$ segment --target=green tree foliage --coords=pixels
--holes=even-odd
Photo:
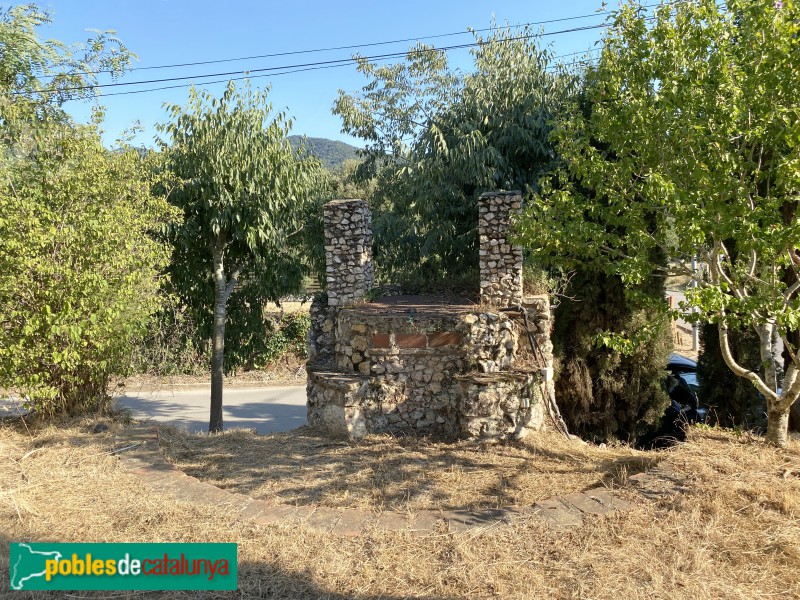
[[[651,434],[658,428],[669,401],[663,383],[672,340],[667,316],[641,302],[641,296],[631,297],[625,294],[625,287],[617,276],[578,268],[570,282],[567,296],[555,310],[554,351],[559,365],[556,383],[556,398],[570,431],[596,441],[619,440],[634,444]],[[650,334],[633,347],[625,351],[598,342],[599,334],[636,332],[649,329]],[[662,280],[652,280],[649,289],[638,291],[647,298],[663,299],[664,290]]]
[[[264,304],[299,290],[305,268],[297,249],[303,228],[302,217],[319,179],[319,163],[294,151],[286,138],[291,124],[281,113],[270,118],[271,108],[265,92],[254,91],[248,86],[240,92],[231,81],[221,98],[192,89],[187,107],[169,106],[170,122],[160,128],[167,138],[162,144],[166,170],[175,180],[167,198],[183,212],[183,221],[170,227],[169,236],[174,246],[171,274],[176,288],[212,339],[210,432],[222,430],[222,388],[227,323],[245,339],[265,332]],[[239,344],[233,348],[246,354],[248,344]]]
[[[800,106],[797,89],[800,55],[797,51],[800,16],[795,2],[731,0],[721,7],[712,0],[661,5],[649,22],[634,4],[623,6],[612,21],[598,65],[587,73],[588,116],[577,108],[561,121],[554,140],[563,166],[531,208],[524,235],[541,249],[540,255],[576,257],[633,285],[648,279],[657,265],[653,251],[678,259],[697,254],[708,269],[708,279],[694,274],[684,262],[678,270],[697,279],[699,288],[688,296],[688,304],[699,308],[701,317],[718,323],[721,352],[732,372],[750,381],[767,399],[768,441],[785,447],[789,409],[800,393],[800,364],[786,334],[799,326],[797,269],[800,240],[796,210],[800,181]],[[758,334],[762,367],[759,373],[737,364],[730,351],[728,328],[751,327]],[[782,386],[778,383],[773,340],[775,330],[791,350]]]
[[[341,90],[332,112],[343,119],[343,131],[367,142],[362,152],[366,159],[361,169],[362,173],[374,175],[386,166],[395,167],[406,163],[410,143],[428,126],[431,119],[454,100],[459,88],[459,77],[448,68],[446,53],[426,44],[418,44],[407,52],[406,61],[392,65],[376,65],[357,55],[358,71],[370,80],[358,94],[349,94]]]
[[[0,116],[3,126],[0,166],[0,386],[19,392],[38,413],[46,415],[104,409],[107,402],[106,387],[110,374],[123,372],[127,366],[130,344],[142,334],[151,314],[159,308],[159,272],[166,266],[169,251],[149,234],[171,214],[167,203],[151,196],[147,166],[136,151],[109,152],[101,144],[98,127],[101,112],[90,125],[77,126],[58,107],[66,98],[87,96],[87,91],[69,89],[93,81],[86,73],[98,68],[123,69],[131,56],[117,41],[102,35],[91,41],[84,55],[55,41],[42,41],[35,28],[50,21],[48,15],[31,6],[13,8],[0,15]]]
[[[435,248],[426,255],[421,251],[425,234],[418,228],[428,226],[413,203],[411,180],[401,170],[414,162],[411,147],[438,115],[454,102],[460,87],[460,78],[448,68],[446,53],[424,44],[418,44],[407,52],[406,61],[392,65],[375,65],[358,56],[358,70],[370,80],[358,94],[348,94],[340,90],[333,112],[343,119],[343,132],[365,140],[365,147],[361,152],[365,159],[356,172],[358,179],[375,181],[372,203],[375,242],[376,274],[379,280],[414,279],[440,279],[446,274],[435,271],[426,261],[438,262]]]
[[[0,109],[3,121],[3,137],[7,143],[13,139],[31,135],[31,130],[47,118],[67,122],[69,117],[59,107],[67,100],[88,99],[95,97],[96,72],[105,70],[114,80],[126,71],[135,57],[111,31],[97,32],[83,44],[68,46],[56,40],[42,39],[36,29],[52,22],[51,15],[31,3],[0,10]]]
[[[380,68],[361,60],[358,68],[371,80],[359,96],[341,93],[333,112],[342,116],[345,132],[365,139],[370,164],[377,172],[377,185],[373,202],[378,267],[385,272],[440,282],[470,274],[474,280],[477,268],[477,198],[482,192],[498,189],[529,189],[552,164],[554,155],[548,140],[551,120],[574,91],[578,79],[562,71],[553,72],[552,52],[540,48],[532,30],[498,29],[487,38],[475,35],[479,45],[473,52],[475,70],[461,77],[448,68],[445,54],[421,45],[410,50],[405,63]]]

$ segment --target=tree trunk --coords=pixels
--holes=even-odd
[[[766,441],[771,444],[781,448],[786,448],[788,444],[788,432],[789,408],[783,409],[769,405],[767,415],[768,421]]]
[[[790,419],[789,426],[792,431],[800,431],[800,401],[796,400],[790,408]],[[796,349],[800,347],[800,331],[796,330],[792,330],[787,333],[786,338],[791,347]],[[784,372],[786,372],[792,363],[791,355],[788,348],[784,345],[783,356]],[[788,272],[794,277],[793,271]]]
[[[211,387],[209,433],[217,433],[223,431],[223,415],[222,410],[223,384],[224,347],[227,306],[226,281],[224,270],[222,245],[218,243],[213,252],[213,276],[215,291],[211,367]]]
[[[780,356],[776,351],[776,347],[775,324],[768,323],[755,328],[760,340],[760,355],[764,373],[764,383],[773,391],[777,391],[778,387],[778,363]]]

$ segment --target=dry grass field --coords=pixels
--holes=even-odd
[[[220,435],[192,435],[174,428],[161,428],[160,434],[166,459],[187,473],[229,491],[288,504],[319,504],[323,506],[402,511],[494,508],[511,505],[530,505],[539,500],[603,485],[617,487],[624,484],[628,475],[640,472],[664,458],[664,453],[637,451],[627,447],[601,448],[565,438],[559,434],[545,432],[530,437],[524,443],[488,445],[462,441],[450,443],[422,438],[373,435],[355,442],[333,440],[304,427],[293,432],[261,436],[251,430],[233,430]]]
[[[7,424],[0,427],[0,595],[8,589],[8,541],[174,541],[226,541],[239,543],[239,590],[235,593],[195,593],[83,592],[68,595],[72,598],[216,598],[357,599],[544,598],[722,598],[753,599],[800,598],[800,440],[784,451],[764,446],[759,439],[720,430],[693,431],[689,442],[669,451],[669,461],[689,476],[688,492],[654,501],[630,494],[635,506],[630,512],[586,519],[583,526],[568,530],[550,530],[539,521],[464,534],[440,532],[417,538],[408,533],[369,532],[354,538],[337,538],[293,525],[267,527],[234,523],[228,507],[202,507],[153,492],[123,468],[111,451],[120,423],[105,421],[110,430],[91,434],[95,421],[74,421],[55,427],[29,428]],[[624,450],[577,447],[571,454],[599,479],[608,477],[607,464],[628,460]],[[492,461],[507,469],[518,463],[519,455],[506,462],[501,448],[490,450],[491,458],[464,448],[454,450],[452,460]],[[489,493],[480,501],[475,491],[452,492],[449,503],[461,497],[489,503],[498,498]],[[422,453],[424,447],[394,442],[397,453]],[[553,470],[571,461],[551,457],[541,465]],[[231,439],[248,440],[249,434],[229,434],[224,443],[232,450]],[[540,485],[535,477],[517,479],[516,486]],[[14,593],[13,599],[49,597],[40,593]],[[275,456],[264,452],[261,468],[266,472]],[[464,486],[476,476],[465,472],[456,479]],[[574,474],[565,473],[562,481],[578,484]],[[390,455],[389,441],[374,447]],[[430,453],[442,457],[448,453],[434,445]],[[532,499],[539,492],[517,490]],[[346,448],[326,449],[334,456]],[[331,492],[328,502],[342,496]],[[297,499],[310,493],[299,489]],[[387,501],[379,496],[370,502]]]

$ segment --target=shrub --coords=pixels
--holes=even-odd
[[[152,229],[167,217],[170,208],[163,200],[150,196],[146,162],[134,151],[111,153],[104,149],[95,125],[42,124],[33,135],[29,152],[19,156],[6,156],[3,165],[6,177],[0,190],[0,295],[0,386],[17,390],[37,412],[47,415],[102,410],[107,406],[106,385],[111,374],[124,372],[128,365],[131,344],[145,332],[149,318],[161,305],[159,274],[167,264],[169,251],[151,237]]]
[[[171,305],[161,311],[157,317],[152,320],[147,333],[131,350],[131,372],[156,376],[183,375],[204,375],[210,369],[209,356],[210,348],[207,340],[201,339],[197,331],[195,322],[184,308]]]
[[[662,384],[672,340],[667,320],[663,312],[641,306],[625,295],[622,283],[618,278],[579,270],[571,282],[569,294],[573,299],[565,299],[556,310],[553,340],[555,353],[560,366],[556,386],[556,397],[563,416],[571,432],[596,441],[620,440],[635,443],[657,428],[669,401]],[[653,325],[655,334],[645,339],[627,356],[609,347],[597,345],[598,332],[607,331],[628,336]],[[654,296],[658,297],[659,285],[655,285]]]

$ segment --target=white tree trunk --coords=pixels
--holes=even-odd
[[[789,412],[788,408],[783,409],[768,407],[767,416],[768,421],[766,438],[767,442],[781,448],[786,448],[788,444],[788,434]]]
[[[772,323],[762,325],[754,327],[760,339],[760,354],[761,362],[764,372],[764,383],[773,391],[777,392],[778,387],[779,359],[776,326]]]
[[[774,348],[774,326],[760,326],[755,328],[760,340],[760,352],[763,364],[764,379],[754,372],[744,368],[735,361],[730,350],[728,330],[723,320],[719,325],[720,348],[724,359],[729,368],[738,376],[748,379],[766,397],[768,426],[766,439],[769,443],[784,448],[788,445],[788,429],[789,411],[792,404],[800,395],[800,379],[796,366],[790,365],[786,370],[783,387],[779,396],[777,392],[777,371]],[[773,385],[769,385],[770,380]]]

